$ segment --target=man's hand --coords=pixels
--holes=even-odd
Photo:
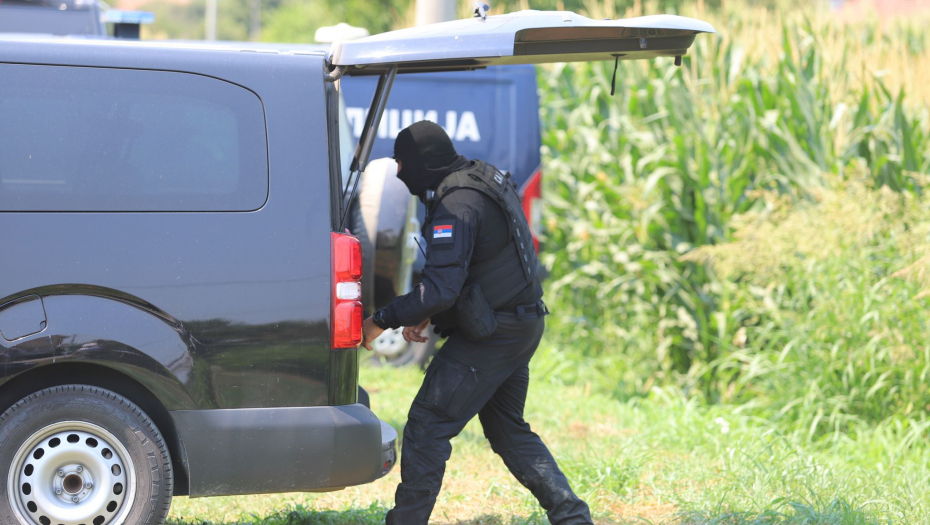
[[[428,318],[416,326],[411,326],[403,328],[403,337],[408,342],[427,342],[429,338],[421,334],[425,330],[429,324],[431,318]]]
[[[364,320],[362,328],[362,341],[361,345],[367,350],[371,351],[372,349],[371,345],[372,341],[382,334],[384,330],[375,324],[371,316]]]

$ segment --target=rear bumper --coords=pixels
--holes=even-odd
[[[382,458],[382,470],[379,477],[382,477],[390,472],[390,471],[396,463],[397,454],[396,449],[397,433],[395,429],[385,422],[381,421]]]
[[[367,407],[359,404],[341,406],[171,411],[187,460],[191,497],[268,493],[335,490],[376,480],[390,471],[396,461],[396,430],[378,419]]]

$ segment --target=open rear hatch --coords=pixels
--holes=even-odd
[[[396,64],[399,73],[471,69],[496,65],[578,61],[646,59],[665,56],[680,56],[686,54],[698,33],[715,33],[711,24],[695,19],[669,15],[659,15],[617,20],[594,20],[569,12],[521,11],[516,13],[459,20],[389,32],[348,42],[334,43],[329,59],[333,66],[346,68],[345,73],[351,75],[372,74]]]
[[[716,32],[710,24],[696,19],[669,15],[659,15],[617,20],[594,20],[573,13],[529,10],[504,15],[486,16],[480,11],[472,18],[389,32],[351,41],[334,43],[330,51],[328,81],[335,81],[344,75],[381,75],[350,169],[356,177],[352,190],[344,199],[346,204],[357,191],[358,173],[365,169],[377,129],[396,74],[407,73],[477,69],[496,65],[559,62],[646,59],[661,57],[679,57],[687,53],[697,34]],[[344,214],[340,230],[345,226]]]

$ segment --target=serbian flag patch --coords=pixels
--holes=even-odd
[[[452,238],[453,234],[453,224],[441,224],[433,226],[433,238],[435,239]]]

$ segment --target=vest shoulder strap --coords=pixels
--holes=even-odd
[[[538,263],[532,238],[516,188],[507,176],[489,164],[482,161],[477,161],[466,169],[452,173],[445,178],[436,190],[436,197],[430,214],[444,197],[459,189],[465,188],[478,191],[486,195],[498,204],[507,218],[509,238],[507,247],[495,256],[476,263],[470,269],[466,283],[475,282],[480,285],[493,309],[505,304],[527,286],[538,282]]]

